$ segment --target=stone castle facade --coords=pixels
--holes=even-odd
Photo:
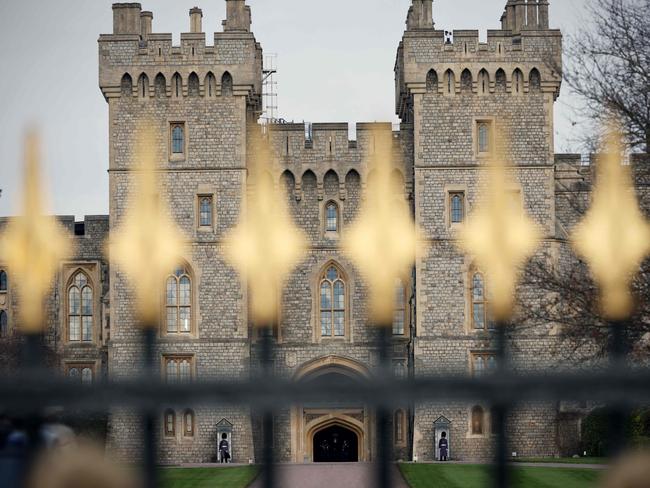
[[[339,248],[339,240],[355,217],[369,177],[365,158],[375,150],[374,131],[391,131],[398,180],[430,247],[396,286],[393,361],[397,375],[480,374],[494,366],[494,345],[487,307],[489,284],[471,259],[459,252],[455,244],[458,228],[477,202],[486,159],[496,150],[511,153],[512,201],[536,221],[544,233],[544,252],[556,249],[563,241],[560,182],[578,177],[579,156],[554,154],[553,109],[560,91],[562,35],[549,27],[547,0],[508,0],[500,30],[488,30],[487,43],[480,42],[478,31],[459,30],[451,36],[433,27],[432,0],[413,0],[395,62],[395,105],[402,124],[357,124],[357,140],[348,140],[348,125],[335,123],[258,125],[262,107],[262,49],[251,31],[251,10],[243,0],[227,0],[227,19],[208,47],[198,8],[190,10],[190,32],[182,34],[180,47],[172,45],[172,35],[152,32],[152,15],[136,3],[114,4],[114,32],[99,37],[99,85],[109,107],[110,214],[75,223],[73,218],[61,218],[77,243],[77,257],[63,264],[48,304],[50,340],[61,353],[63,373],[83,381],[129,378],[142,362],[139,330],[136,323],[133,292],[124,275],[103,256],[103,243],[124,218],[133,181],[133,152],[136,130],[145,123],[157,133],[160,153],[161,195],[185,238],[184,264],[170,273],[162,299],[158,350],[161,373],[168,381],[247,378],[256,365],[258,342],[248,317],[246,294],[235,271],[223,260],[223,237],[237,222],[248,193],[247,168],[254,139],[266,138],[273,149],[267,172],[285,190],[294,221],[310,238],[309,254],[291,274],[281,298],[283,313],[275,332],[274,374],[307,382],[330,374],[353,381],[372,375],[377,362],[376,331],[366,323],[366,285]],[[215,458],[218,437],[228,434],[235,462],[260,459],[261,426],[255,408],[185,405],[180,401],[161,412],[160,449],[162,463],[205,462]],[[452,459],[489,459],[493,440],[489,404],[434,402],[399,407],[394,413],[393,430],[396,459],[435,460],[436,437],[445,429],[449,434]],[[321,456],[321,442],[337,429],[357,443],[350,460],[370,461],[375,457],[373,408],[339,399],[326,404],[297,405],[276,415],[274,433],[278,461],[310,462]],[[523,456],[573,455],[581,410],[562,404],[519,404],[510,419],[512,450]],[[523,373],[552,368],[562,356],[555,326],[537,328],[513,336],[512,366]],[[131,460],[140,451],[139,421],[134,411],[114,411],[109,426],[109,449]],[[9,279],[0,293],[0,308],[10,331],[17,303]],[[522,302],[536,299],[535,290],[521,289]]]

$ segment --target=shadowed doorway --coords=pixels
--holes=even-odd
[[[335,425],[324,429],[316,433],[313,438],[313,462],[358,462],[358,440],[357,436],[353,431],[341,426]]]

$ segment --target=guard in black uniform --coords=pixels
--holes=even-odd
[[[440,451],[439,458],[440,461],[448,461],[448,443],[447,436],[446,432],[442,432],[440,441],[438,446]]]

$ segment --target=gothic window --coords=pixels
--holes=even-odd
[[[474,271],[471,276],[472,317],[473,326],[475,330],[486,330],[494,328],[494,324],[489,317],[488,306],[487,293],[483,274],[477,271]]]
[[[505,92],[506,88],[506,75],[504,70],[502,69],[498,69],[495,76],[496,90],[496,91],[501,92]]]
[[[404,360],[393,361],[393,368],[394,376],[399,379],[403,379],[407,377],[407,370],[406,365]]]
[[[190,437],[194,436],[195,426],[195,417],[194,412],[190,409],[186,409],[183,414],[183,435],[186,437]]]
[[[396,443],[401,444],[405,441],[405,415],[403,410],[400,409],[395,412],[394,419],[394,435]]]
[[[208,73],[205,80],[205,84],[207,93],[208,96],[211,97],[215,96],[216,92],[216,79],[212,72]]]
[[[192,97],[198,97],[200,93],[200,89],[199,84],[200,86],[198,75],[192,71],[188,79],[188,95]]]
[[[6,292],[8,288],[8,284],[7,275],[5,271],[4,270],[0,270],[0,292]]]
[[[146,74],[142,73],[139,78],[138,81],[138,92],[140,97],[144,98],[148,96],[149,92],[149,80]]]
[[[455,91],[455,83],[454,74],[452,70],[447,70],[446,74],[445,72],[446,90],[447,94],[452,95]]]
[[[426,91],[436,93],[438,90],[438,76],[435,70],[434,71],[433,69],[428,72],[426,80]]]
[[[121,95],[127,97],[133,96],[133,82],[131,76],[127,73],[125,74],[124,74],[121,80]]]
[[[402,336],[405,334],[405,320],[406,310],[405,303],[406,305],[405,288],[401,279],[398,278],[395,283],[394,294],[394,306],[393,329],[393,335]]]
[[[462,72],[461,77],[461,90],[467,92],[472,90],[472,85],[473,81],[471,72],[467,69],[466,69]]]
[[[483,408],[479,406],[474,406],[471,411],[471,435],[483,435],[484,431],[484,425],[485,417]]]
[[[93,340],[93,291],[90,283],[87,277],[83,272],[79,271],[74,276],[67,290],[68,302],[68,341],[74,341],[89,342]]]
[[[345,337],[346,294],[344,278],[342,274],[336,266],[332,264],[327,267],[320,280],[320,313],[321,337]]]
[[[164,414],[164,432],[166,437],[175,437],[175,432],[176,416],[174,411],[170,409],[167,409]]]
[[[8,321],[7,314],[4,310],[0,310],[0,338],[7,337],[8,335]]]
[[[450,221],[452,224],[463,223],[465,214],[464,201],[464,192],[450,192],[450,206],[449,204],[450,211]]]
[[[155,96],[158,97],[165,97],[166,95],[166,80],[164,76],[162,73],[158,73],[158,74],[155,78],[154,82]]]
[[[199,223],[200,227],[213,227],[213,200],[212,196],[199,196]]]
[[[93,372],[94,366],[90,364],[85,365],[77,364],[69,365],[67,373],[68,377],[71,381],[78,382],[82,384],[87,385],[92,384],[94,375]]]
[[[479,74],[479,92],[482,94],[487,94],[489,91],[489,76],[488,72],[484,69],[482,69]]]
[[[492,151],[492,123],[489,121],[478,121],[476,130],[477,136],[477,155],[489,155]]]
[[[535,92],[539,92],[541,89],[541,76],[539,71],[535,68],[533,68],[530,73],[529,82],[531,91]]]
[[[338,232],[338,217],[339,211],[338,206],[335,202],[331,201],[326,204],[326,225],[325,230],[328,232]]]
[[[172,78],[172,93],[174,97],[178,98],[182,96],[183,95],[182,90],[182,81],[181,77],[179,73],[175,73]]]
[[[166,382],[170,384],[179,383],[188,383],[192,381],[193,377],[193,356],[165,356],[164,361],[165,368],[164,371]]]
[[[523,76],[522,72],[518,69],[514,69],[516,70],[513,73],[513,92],[517,94],[519,94],[523,93]]]
[[[229,72],[225,72],[222,77],[221,84],[221,90],[222,96],[233,96],[233,81],[232,77]]]
[[[171,152],[173,156],[185,155],[185,127],[184,123],[172,123],[170,127],[171,133]]]
[[[492,353],[472,353],[472,375],[479,377],[485,374],[492,372],[496,369],[496,356]]]
[[[168,276],[166,282],[166,315],[167,333],[190,333],[192,328],[191,326],[192,316],[192,285],[189,271],[184,267],[178,267],[173,274]]]

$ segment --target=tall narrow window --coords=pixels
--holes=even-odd
[[[166,437],[175,437],[175,430],[176,418],[175,413],[172,409],[167,409],[164,414],[164,432]]]
[[[213,227],[213,200],[211,196],[200,196],[199,199],[199,225],[202,227]]]
[[[167,333],[191,333],[192,308],[192,299],[191,280],[189,272],[186,267],[180,267],[171,275],[167,277],[166,284],[166,313]]]
[[[478,121],[477,124],[477,153],[480,155],[484,155],[488,154],[492,152],[492,125],[490,121]]]
[[[222,96],[233,96],[233,81],[232,77],[229,72],[225,72],[222,77],[221,84],[221,92]]]
[[[438,76],[435,70],[434,71],[433,69],[428,72],[426,80],[426,91],[434,93],[438,91]]]
[[[401,279],[397,279],[395,282],[394,295],[394,306],[393,329],[393,335],[402,336],[405,334],[405,288]]]
[[[8,321],[7,314],[4,310],[0,310],[0,337],[4,338],[8,336]]]
[[[396,443],[403,443],[404,439],[404,428],[405,418],[404,411],[400,409],[395,412],[394,421],[394,434]]]
[[[321,337],[344,337],[345,333],[345,320],[346,302],[345,283],[341,273],[336,266],[330,265],[321,277],[320,284],[320,311]]]
[[[479,330],[494,329],[494,323],[490,320],[488,312],[488,303],[484,277],[480,272],[474,272],[472,276],[472,288],[471,292],[472,298],[472,318],[474,329]]]
[[[172,356],[168,357],[165,357],[165,378],[166,382],[171,384],[178,383],[188,383],[192,381],[193,377],[192,363],[193,359],[192,356]]]
[[[482,94],[487,94],[489,91],[489,76],[488,72],[484,69],[482,69],[479,73],[479,92]]]
[[[452,224],[461,223],[464,221],[465,212],[464,205],[464,193],[460,192],[454,192],[450,194],[450,220]]]
[[[449,70],[447,70],[446,75],[447,89],[447,93],[449,94],[453,94],[455,90],[455,84],[454,75],[453,71]]]
[[[326,206],[326,232],[338,232],[338,205],[334,202],[328,202]]]
[[[174,156],[183,155],[185,152],[185,127],[183,123],[172,123],[171,126],[171,151]]]
[[[7,275],[5,271],[4,270],[0,270],[0,292],[6,292],[8,288],[8,284]]]
[[[471,411],[471,431],[472,435],[483,435],[484,431],[484,411],[482,407],[478,406],[474,406]]]
[[[177,98],[181,97],[182,95],[182,81],[181,77],[179,73],[175,73],[172,78],[172,84],[173,96]]]
[[[513,73],[513,91],[517,94],[523,93],[523,76],[522,72],[518,69],[514,69],[516,70]]]
[[[76,341],[89,342],[93,340],[93,291],[89,282],[86,276],[83,272],[79,271],[74,277],[68,289],[68,341]]]
[[[186,437],[190,437],[194,436],[195,426],[195,416],[193,411],[189,409],[186,409],[183,415],[183,435]]]

